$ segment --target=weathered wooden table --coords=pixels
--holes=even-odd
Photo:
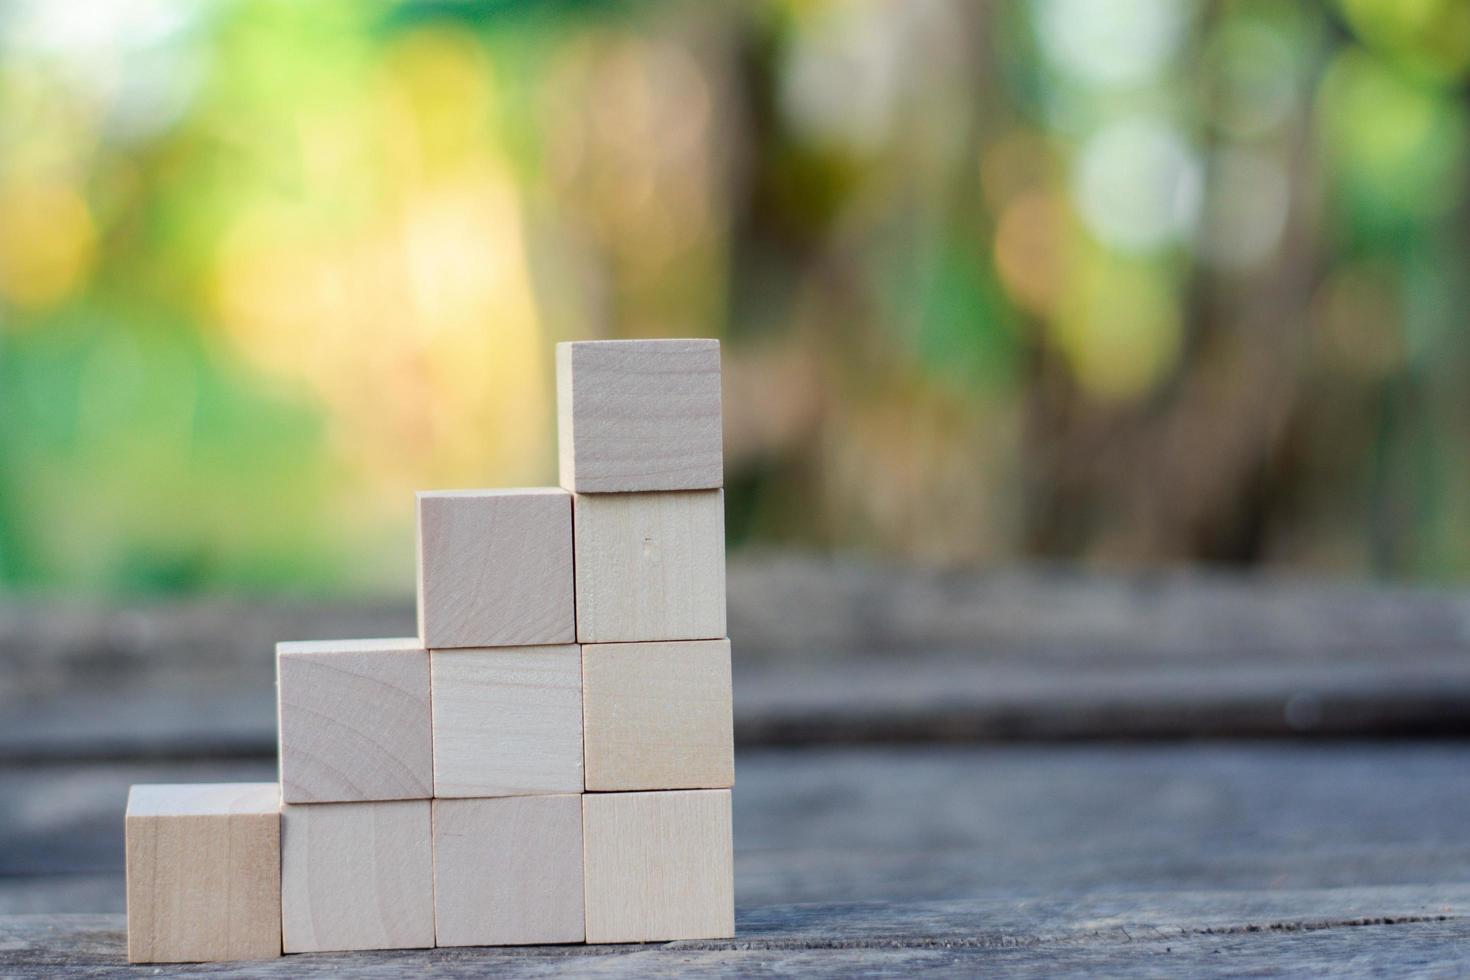
[[[429,968],[440,973],[873,974],[933,971],[1029,975],[1298,973],[1463,975],[1470,972],[1470,720],[1470,599],[1451,594],[1188,576],[1103,578],[1056,570],[952,576],[770,558],[733,563],[730,582],[740,746],[735,797],[737,940],[640,946],[475,949],[295,956],[278,961],[161,969],[248,975],[390,975]],[[275,638],[412,632],[410,607],[207,604],[105,609],[11,601],[0,613],[0,976],[157,971],[125,965],[120,815],[130,782],[272,778],[271,649]]]

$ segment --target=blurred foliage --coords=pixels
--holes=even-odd
[[[1446,579],[1470,572],[1470,350],[1464,318],[1470,287],[1470,5],[1463,1],[1043,0],[1031,4],[786,0],[757,3],[404,3],[125,0],[83,5],[14,0],[0,9],[0,581],[12,587],[115,591],[215,589],[404,590],[411,579],[412,489],[553,482],[552,344],[580,337],[712,335],[725,339],[730,538],[946,562],[1052,557],[1109,562],[1228,562]]]

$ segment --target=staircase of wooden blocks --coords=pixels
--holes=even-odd
[[[561,488],[423,492],[417,496],[417,638],[279,643],[277,650],[280,783],[133,787],[126,816],[129,959],[135,962],[220,960],[313,951],[552,943],[612,943],[731,937],[734,933],[730,789],[733,779],[730,647],[726,634],[719,347],[714,340],[561,343],[556,351]]]

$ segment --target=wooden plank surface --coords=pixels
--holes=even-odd
[[[1069,739],[1095,737],[1470,735],[1470,596],[1445,591],[1394,589],[1184,573],[1130,576],[1085,574],[1062,569],[948,573],[776,556],[745,556],[729,564],[729,631],[733,641],[736,739],[744,745],[943,740]],[[202,602],[115,606],[7,599],[0,609],[0,760],[245,757],[273,752],[275,724],[271,649],[282,638],[402,635],[413,631],[413,603]]]
[[[733,793],[737,906],[806,902],[939,900],[971,896],[1076,894],[1102,890],[1247,891],[1470,882],[1470,846],[1463,824],[1470,807],[1470,744],[1403,741],[1388,744],[1311,742],[853,748],[737,752],[738,785]],[[270,761],[0,766],[0,911],[122,911],[122,814],[129,784],[144,782],[250,781],[272,778]]]
[[[960,575],[775,557],[731,561],[730,605],[740,782],[734,794],[736,941],[650,947],[478,949],[291,957],[272,968],[296,974],[394,975],[428,965],[448,975],[546,973],[576,962],[581,973],[738,975],[768,972],[1170,976],[1228,972],[1463,975],[1470,970],[1470,851],[1462,819],[1470,809],[1470,742],[1376,741],[1367,736],[1470,733],[1470,600],[1454,593],[1182,574],[1117,578],[1050,568]],[[121,817],[128,784],[271,779],[274,773],[270,651],[278,638],[402,634],[412,622],[412,604],[197,603],[118,607],[0,600],[0,976],[47,975],[59,967],[104,975],[120,968],[124,951]],[[1232,736],[1231,740],[1075,743],[1060,740],[1099,736]],[[1239,741],[1239,735],[1356,737]]]
[[[630,950],[477,950],[287,958],[295,971],[396,973],[429,963],[450,973],[492,968],[524,973],[551,968],[568,954],[597,958],[586,967],[612,973],[737,973],[779,968],[832,974],[954,968],[983,971],[1085,973],[1091,968],[1163,976],[1231,968],[1322,969],[1334,975],[1430,964],[1452,974],[1470,966],[1470,851],[1462,816],[1470,810],[1470,744],[1406,742],[1225,743],[849,748],[742,752],[734,801],[737,940]],[[49,964],[117,966],[122,952],[120,812],[128,782],[269,776],[270,764],[255,762],[0,766],[0,974],[40,972]],[[53,918],[76,911],[114,913],[111,918]],[[5,917],[22,909],[40,918]]]
[[[743,976],[772,973],[818,976],[910,976],[915,974],[1059,977],[1114,975],[1167,978],[1202,975],[1459,976],[1470,970],[1470,897],[1463,889],[1411,897],[1389,890],[1327,891],[1289,895],[1289,909],[1248,899],[1237,903],[1218,897],[1202,904],[1194,894],[1108,897],[1054,902],[961,901],[894,908],[880,905],[772,906],[736,916],[740,939],[641,946],[462,948],[356,954],[308,954],[262,963],[168,968],[173,975],[394,977],[432,970],[436,976],[540,976],[568,970],[614,976]],[[118,914],[0,917],[0,969],[16,977],[117,970],[123,920]]]

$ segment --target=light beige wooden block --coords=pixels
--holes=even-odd
[[[321,951],[432,947],[434,942],[431,800],[283,805],[282,811],[281,905],[284,949],[287,953]]]
[[[279,750],[282,795],[285,802],[335,802],[427,798],[432,795],[432,736],[429,694],[429,657],[416,638],[279,643],[277,647]]]
[[[281,955],[280,824],[278,787],[274,784],[211,784],[203,785],[140,785],[130,788],[125,817],[128,962],[188,962],[271,958]]]
[[[427,649],[565,643],[574,641],[572,539],[570,495],[557,488],[422,492],[417,495],[418,529],[417,595],[420,640]]]
[[[598,341],[563,343],[557,346],[558,431],[561,486],[579,492],[620,492],[719,488],[723,483],[719,341],[702,339]]]
[[[583,766],[580,647],[574,644],[557,646],[431,651],[435,795],[439,797],[492,797],[581,792]]]
[[[576,943],[584,941],[582,807],[580,795],[551,795],[484,799],[439,799],[434,801],[435,918],[438,946]]]
[[[582,643],[627,642],[723,638],[726,631],[724,508],[723,490],[662,493],[579,494],[574,497],[577,616],[577,636]]]
[[[734,781],[730,642],[725,640],[599,644],[583,646],[583,689],[585,784],[588,791],[620,791],[732,787]]]
[[[588,794],[583,797],[586,913],[586,938],[589,943],[641,942],[733,937],[734,933],[731,812],[730,790],[695,790],[663,792]]]

